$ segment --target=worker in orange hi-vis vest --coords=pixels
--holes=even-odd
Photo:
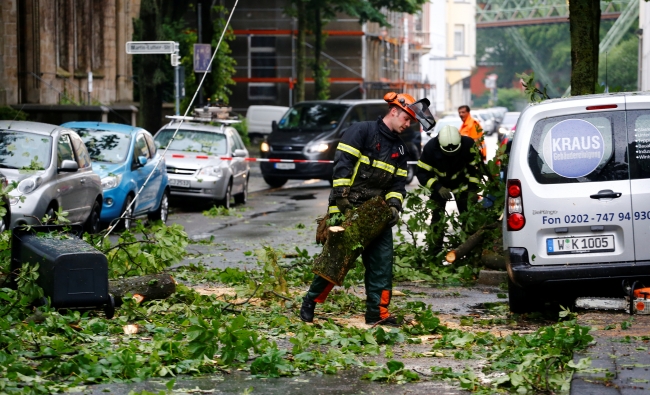
[[[460,117],[463,122],[459,130],[461,135],[469,137],[475,140],[480,149],[480,153],[484,161],[486,159],[487,151],[485,143],[483,139],[483,130],[479,122],[472,117],[470,113],[470,107],[466,105],[463,105],[458,108],[458,112]]]

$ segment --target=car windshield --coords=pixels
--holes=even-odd
[[[155,137],[155,141],[157,148],[165,149],[169,143],[169,148],[171,150],[190,152],[198,152],[215,155],[225,155],[227,152],[227,147],[226,136],[223,134],[204,131],[190,130],[179,130],[173,142],[170,145],[169,142],[175,131],[171,129],[167,129],[159,132]]]
[[[317,132],[333,130],[338,126],[349,107],[348,105],[325,103],[306,103],[299,104],[291,108],[282,118],[278,124],[278,129],[283,130]]]
[[[90,156],[93,161],[112,163],[123,163],[127,158],[131,142],[131,135],[112,131],[92,129],[73,129],[79,134],[86,146]]]
[[[52,146],[51,148],[52,137],[48,136],[25,132],[21,132],[5,130],[0,130],[0,168],[28,170],[43,170],[50,166]]]

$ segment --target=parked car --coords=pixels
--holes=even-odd
[[[515,128],[518,119],[521,113],[519,112],[507,112],[504,117],[502,122],[499,128],[498,141],[500,142],[507,137],[510,132]]]
[[[100,177],[93,171],[89,154],[81,138],[71,129],[43,123],[20,121],[0,121],[0,167],[8,182],[18,186],[10,192],[9,199],[11,213],[10,228],[23,225],[37,225],[46,214],[52,218],[59,209],[68,213],[66,218],[73,224],[84,224],[87,232],[94,233],[98,232],[102,205],[102,191]]]
[[[310,101],[298,103],[291,108],[274,127],[274,131],[261,146],[261,153],[264,158],[306,160],[333,160],[336,149],[342,135],[353,123],[370,120],[375,120],[387,114],[388,106],[384,100],[329,100],[327,101]],[[327,163],[268,163],[262,162],[260,166],[264,180],[272,187],[280,187],[290,179],[320,179],[332,181],[333,164]],[[413,122],[410,128],[399,135],[408,151],[410,161],[417,161],[421,155],[420,127],[418,122]],[[412,181],[416,165],[409,165],[407,183]]]
[[[213,200],[226,208],[230,208],[233,203],[245,204],[248,196],[248,187],[250,172],[249,162],[244,160],[249,155],[238,133],[233,127],[223,123],[219,126],[215,126],[208,123],[188,121],[183,122],[174,140],[170,141],[180,122],[176,120],[160,128],[154,139],[156,146],[160,149],[168,148],[165,158],[172,196],[194,197]]]
[[[489,136],[493,134],[496,130],[496,121],[492,113],[485,110],[476,110],[471,112],[472,117],[479,122],[484,131],[485,135]]]
[[[121,124],[92,122],[70,122],[62,125],[73,130],[79,134],[88,149],[90,157],[93,162],[93,169],[100,177],[103,190],[103,204],[100,220],[105,225],[122,216],[128,210],[124,216],[124,220],[117,225],[127,228],[131,226],[133,218],[146,214],[151,221],[159,220],[166,222],[169,210],[169,194],[168,179],[164,159],[157,151],[151,134],[144,129]],[[133,205],[129,208],[136,195],[152,172],[153,174]]]
[[[251,139],[259,139],[269,135],[272,131],[272,122],[274,121],[278,122],[290,107],[265,105],[250,105],[247,111],[246,116],[248,124],[248,133]]]
[[[509,277],[510,308],[514,312],[526,312],[555,297],[574,296],[584,287],[591,293],[611,289],[619,290],[622,279],[632,279],[650,283],[650,202],[650,94],[642,91],[616,94],[589,95],[550,100],[526,107],[519,118],[515,137],[512,141],[506,188],[507,195],[503,227],[503,239]]]

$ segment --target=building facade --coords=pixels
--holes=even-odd
[[[0,4],[0,23],[2,27],[0,34],[0,105],[42,105],[75,104],[96,105],[133,101],[132,56],[125,53],[125,43],[130,41],[133,33],[133,19],[139,15],[139,0],[3,0]],[[90,82],[89,73],[93,73]]]

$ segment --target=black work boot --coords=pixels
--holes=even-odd
[[[307,297],[303,297],[303,302],[300,311],[300,317],[302,321],[312,323],[314,316],[314,311],[317,303]]]
[[[366,319],[366,324],[369,325],[377,325],[395,327],[401,327],[401,326],[397,321],[396,317],[392,316],[390,316],[384,319],[376,318],[378,319]]]

